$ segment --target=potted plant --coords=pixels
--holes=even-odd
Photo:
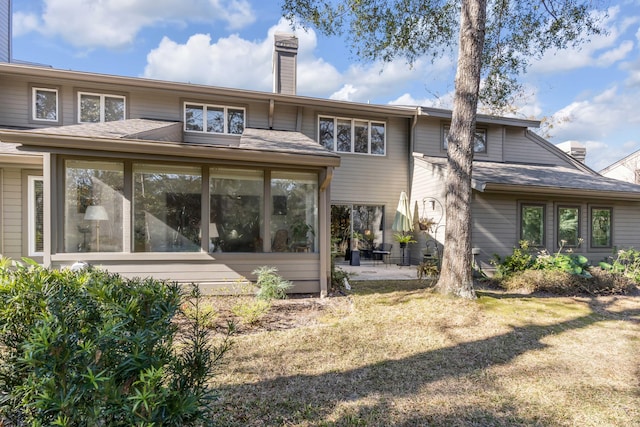
[[[394,235],[394,239],[399,243],[401,248],[405,248],[408,243],[417,243],[417,241],[415,240],[411,234],[397,233],[395,234]]]
[[[421,217],[418,222],[418,223],[420,230],[424,231],[431,232],[435,224],[436,224],[433,218]]]

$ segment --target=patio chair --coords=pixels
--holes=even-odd
[[[372,251],[372,255],[374,263],[376,266],[376,261],[380,260],[386,265],[388,264],[388,260],[390,256],[393,245],[388,243],[383,243],[376,248]],[[387,261],[385,264],[385,256],[387,256]]]

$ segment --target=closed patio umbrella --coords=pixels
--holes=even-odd
[[[408,197],[405,191],[402,191],[392,226],[392,230],[399,232],[403,234],[413,231],[413,224]],[[401,265],[409,265],[405,263],[405,245],[401,244],[402,254],[402,261]]]
[[[413,225],[409,202],[406,192],[402,190],[400,198],[397,209],[395,214],[394,221],[392,226],[392,230],[400,232],[405,233],[409,231],[413,231]]]

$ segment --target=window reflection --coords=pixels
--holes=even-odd
[[[202,182],[201,171],[200,167],[136,164],[133,169],[134,183],[134,250],[138,252],[191,252],[200,250],[201,228],[201,204]]]

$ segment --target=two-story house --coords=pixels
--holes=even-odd
[[[11,258],[29,257],[57,269],[82,261],[128,276],[149,276],[202,284],[205,289],[225,289],[263,265],[275,266],[284,277],[294,283],[294,292],[327,293],[332,245],[343,244],[355,232],[362,236],[362,249],[393,241],[392,222],[401,191],[409,193],[416,226],[421,216],[433,220],[430,230],[414,231],[419,243],[409,247],[407,256],[416,264],[427,248],[442,248],[446,218],[442,208],[445,199],[446,135],[452,112],[438,109],[364,104],[296,96],[296,38],[279,34],[274,43],[274,93],[70,71],[12,62],[10,44],[0,52],[0,252]],[[507,255],[522,238],[550,251],[571,247],[597,262],[617,247],[635,246],[640,240],[637,213],[640,187],[604,178],[530,131],[537,121],[479,115],[473,177],[473,242],[477,265],[487,271],[492,254]],[[9,0],[0,0],[0,28],[10,29]],[[400,257],[399,245],[393,245],[392,260]]]

